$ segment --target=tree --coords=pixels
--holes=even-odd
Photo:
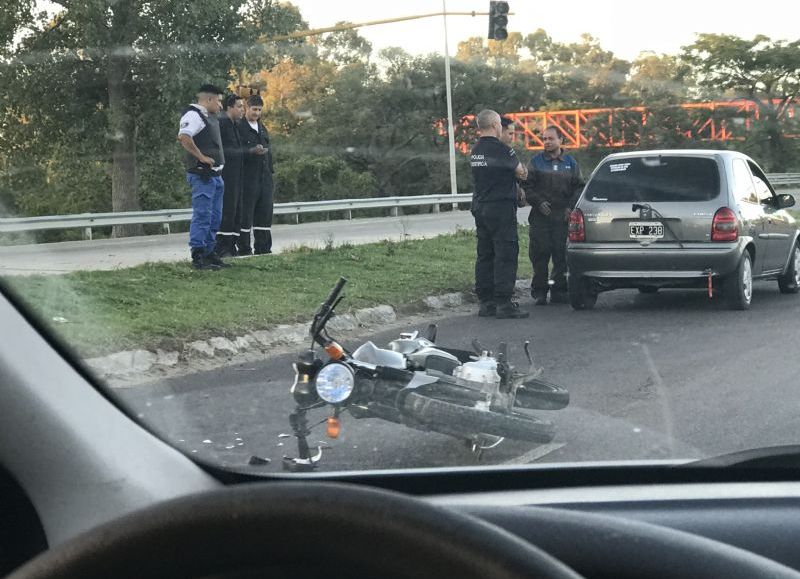
[[[773,171],[784,171],[791,162],[791,148],[786,144],[782,125],[790,106],[800,97],[800,41],[771,40],[768,36],[759,35],[750,40],[727,34],[700,34],[695,42],[683,49],[683,57],[697,78],[702,92],[698,96],[711,99],[728,98],[748,98],[757,105],[760,117],[756,132],[762,132],[766,136],[768,159],[766,165]]]
[[[657,55],[651,52],[644,52],[632,63],[629,77],[625,91],[635,104],[650,105],[661,105],[678,104],[687,100],[691,87],[686,68],[680,61],[678,57],[671,55]]]
[[[550,102],[553,108],[567,108],[624,106],[629,103],[622,90],[625,85],[631,64],[624,60],[616,58],[612,52],[604,50],[596,39],[588,34],[583,34],[579,43],[564,44],[555,41],[543,30],[539,29],[525,38],[524,44],[530,52],[533,60],[543,75],[548,87],[543,98]]]
[[[522,34],[518,32],[510,32],[507,39],[502,41],[490,40],[484,41],[483,37],[472,37],[458,44],[456,59],[468,62],[497,63],[502,62],[508,64],[518,64],[521,59],[520,49],[524,46]]]
[[[372,45],[354,29],[348,29],[324,34],[311,41],[318,47],[318,55],[322,60],[342,66],[359,63],[368,63],[372,52]],[[335,26],[351,24],[347,22],[337,22]]]
[[[6,91],[3,105],[4,125],[12,134],[13,156],[40,167],[42,174],[56,161],[55,178],[61,181],[73,171],[85,171],[87,161],[107,166],[111,192],[110,207],[113,211],[129,211],[141,208],[139,167],[143,158],[159,156],[163,147],[169,147],[174,164],[177,158],[174,136],[178,112],[202,81],[226,85],[232,69],[244,59],[245,47],[266,31],[256,27],[266,8],[277,14],[286,8],[271,0],[202,0],[187,3],[176,0],[88,0],[84,2],[57,0],[55,14],[48,19],[36,18],[29,2],[27,13],[0,21],[15,28],[13,35],[6,29],[0,38],[12,37],[25,25],[30,31],[17,46],[9,49],[0,76]],[[115,235],[136,234],[140,227],[123,225],[115,229]]]

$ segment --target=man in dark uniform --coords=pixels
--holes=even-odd
[[[231,257],[235,255],[234,246],[239,235],[240,226],[238,220],[242,195],[243,159],[241,140],[238,125],[244,114],[244,104],[241,96],[234,94],[228,94],[223,101],[223,112],[219,117],[220,134],[225,158],[225,165],[222,172],[224,187],[222,217],[219,231],[217,233],[217,242],[216,251],[219,257]]]
[[[225,164],[225,160],[217,117],[221,107],[222,91],[209,83],[200,87],[196,102],[185,109],[181,118],[178,140],[186,151],[185,160],[187,178],[192,194],[192,216],[190,228],[190,247],[193,268],[204,270],[219,269],[222,264],[215,252],[215,238],[221,220],[224,186],[221,174]]]
[[[524,179],[527,175],[527,170],[519,161],[513,149],[499,140],[503,132],[500,115],[493,110],[485,110],[476,115],[480,138],[469,154],[475,189],[472,206],[477,232],[477,256],[475,269],[476,293],[480,302],[479,317],[495,316],[499,318],[528,318],[528,312],[520,311],[512,299],[516,281],[519,248],[517,232],[517,179]]]
[[[239,255],[250,255],[250,232],[253,232],[255,254],[264,254],[271,253],[272,241],[271,230],[273,215],[273,159],[269,135],[266,129],[260,121],[263,105],[263,101],[259,95],[249,97],[245,118],[239,125],[244,157],[242,217],[239,240]]]
[[[500,137],[500,141],[508,146],[513,148],[514,133],[516,128],[514,120],[506,116],[501,116],[502,136]],[[526,204],[525,194],[520,184],[517,184],[517,203],[518,207],[524,207]]]
[[[537,305],[546,305],[550,283],[549,264],[551,257],[553,262],[551,303],[568,303],[566,250],[569,216],[574,207],[583,188],[583,183],[577,161],[563,150],[561,132],[557,127],[548,126],[542,134],[544,151],[531,159],[528,169],[528,177],[523,185],[527,201],[531,206],[529,217],[529,254],[533,267],[531,294]]]

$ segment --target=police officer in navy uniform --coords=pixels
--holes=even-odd
[[[533,268],[531,294],[537,305],[546,305],[550,283],[551,274],[553,283],[550,301],[554,303],[568,303],[566,250],[569,216],[576,203],[584,185],[577,161],[563,150],[561,132],[556,126],[548,126],[542,134],[544,151],[530,159],[528,170],[528,178],[523,184],[527,201],[531,206],[529,217],[529,255]],[[548,273],[551,257],[553,263],[552,274]]]
[[[250,235],[252,230],[255,254],[271,254],[272,242],[271,230],[273,215],[274,166],[270,138],[266,129],[260,121],[264,100],[258,95],[253,95],[248,98],[248,104],[244,119],[239,125],[244,157],[242,217],[239,240],[239,255],[250,255]]]
[[[521,164],[512,148],[500,141],[503,131],[500,115],[493,110],[483,110],[477,116],[477,123],[480,134],[479,142],[471,150],[470,159],[475,189],[472,206],[472,212],[476,222],[477,240],[477,256],[475,269],[476,291],[480,304],[478,315],[483,317],[494,316],[498,318],[528,318],[528,312],[521,311],[512,299],[516,282],[519,247],[517,232],[517,180],[527,177],[527,169]]]
[[[185,162],[188,182],[191,188],[192,200],[192,217],[190,227],[190,245],[192,264],[196,269],[207,270],[219,269],[223,264],[215,252],[216,234],[221,221],[224,186],[222,176],[225,160],[217,117],[221,107],[222,91],[213,85],[207,84],[200,87],[197,96],[197,102],[184,109],[180,122],[178,140],[186,151]]]
[[[514,120],[506,116],[501,116],[502,134],[500,138],[500,141],[510,147],[512,147],[514,139],[514,135],[516,128],[516,124]],[[524,191],[521,184],[517,183],[517,204],[519,208],[526,206],[527,204]]]
[[[244,114],[244,105],[242,96],[230,94],[223,99],[223,111],[219,117],[219,124],[222,144],[225,157],[225,165],[222,171],[224,190],[222,215],[220,227],[217,233],[217,241],[216,252],[221,258],[234,256],[236,242],[240,234],[239,216],[242,193],[243,167],[243,154],[241,140],[238,126]]]

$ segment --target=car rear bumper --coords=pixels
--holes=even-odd
[[[609,282],[616,286],[638,286],[637,281],[646,282],[657,285],[690,285],[708,278],[709,273],[714,277],[722,277],[736,270],[746,245],[741,241],[736,243],[685,243],[682,248],[676,244],[653,245],[645,247],[637,243],[569,243],[567,250],[568,267],[571,276],[584,276]]]

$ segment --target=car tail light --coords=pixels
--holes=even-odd
[[[736,215],[730,208],[722,207],[715,213],[712,224],[711,240],[715,242],[725,242],[736,241],[738,238],[738,221]]]
[[[569,241],[574,242],[585,242],[586,238],[585,231],[584,217],[583,213],[580,209],[576,209],[571,212],[569,219],[568,231],[569,233]]]

